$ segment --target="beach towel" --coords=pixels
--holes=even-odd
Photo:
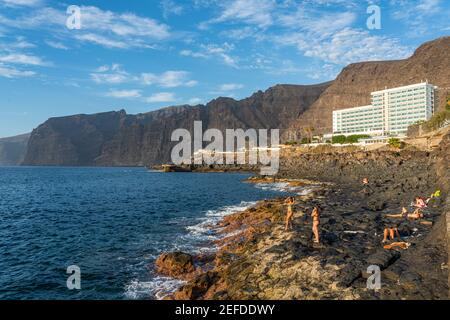
[[[389,250],[397,248],[404,249],[404,250],[409,248],[411,245],[410,243],[404,242],[395,242],[384,246],[383,248]]]

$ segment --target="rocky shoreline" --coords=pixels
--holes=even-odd
[[[186,272],[173,275],[188,282],[168,299],[188,300],[203,299],[358,299],[449,299],[446,213],[448,209],[449,154],[450,136],[446,135],[438,149],[432,152],[409,152],[379,151],[351,154],[341,154],[291,155],[285,159],[278,179],[270,182],[284,182],[297,178],[293,183],[301,187],[299,177],[328,182],[305,194],[296,196],[294,211],[293,231],[284,232],[285,207],[282,198],[264,201],[245,211],[228,216],[217,226],[227,236],[216,242],[217,252],[209,256],[192,257]],[[415,196],[427,196],[437,189],[442,189],[442,196],[431,201],[424,219],[418,221],[390,218],[386,214],[399,213],[403,206],[408,206]],[[384,227],[398,227],[404,241],[412,245],[407,249],[386,250],[381,243]],[[322,242],[319,246],[312,242],[311,221],[310,212],[316,204],[322,208],[320,231]],[[379,290],[367,289],[367,268],[372,265],[380,266],[382,286]],[[363,191],[360,181],[361,177],[368,177],[371,182],[371,191]],[[267,183],[267,178],[256,178],[250,182]],[[159,261],[159,270],[166,274],[171,272],[161,267],[165,264]]]

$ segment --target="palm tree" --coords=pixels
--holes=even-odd
[[[303,129],[306,135],[308,136],[309,142],[310,144],[312,141],[313,136],[315,129],[315,128],[311,126],[308,126]]]

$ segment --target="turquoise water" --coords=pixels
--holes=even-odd
[[[217,237],[207,226],[218,221],[226,214],[249,207],[258,200],[284,195],[281,191],[270,188],[259,188],[241,181],[250,175],[244,174],[209,173],[205,174],[151,172],[143,168],[90,168],[28,167],[0,167],[0,299],[154,299],[161,296],[180,285],[178,281],[153,274],[153,262],[162,251],[179,250],[193,253],[211,250],[210,241]],[[81,290],[68,290],[66,268],[71,265],[78,265],[81,270]]]

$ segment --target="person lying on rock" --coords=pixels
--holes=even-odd
[[[389,240],[394,240],[396,236],[400,241],[401,239],[401,237],[397,227],[392,227],[390,228],[385,228],[384,231],[384,235],[382,243],[384,243],[388,241],[388,237],[391,239]]]
[[[293,210],[292,206],[295,204],[295,201],[294,197],[289,196],[285,201],[285,203],[288,207],[287,208],[287,212],[285,224],[285,231],[291,230],[292,228]]]
[[[387,214],[386,217],[393,218],[407,218],[409,213],[407,208],[406,207],[402,207],[402,212],[399,214]]]
[[[313,222],[312,227],[312,231],[314,235],[315,239],[314,238],[314,243],[320,243],[319,234],[320,216],[320,208],[317,206],[315,206],[313,210],[311,215]]]
[[[408,213],[408,211],[404,206],[402,209],[402,213],[400,214],[387,214],[386,217],[393,218],[403,218],[413,220],[418,220],[423,218],[424,216],[420,211],[420,209],[416,209],[412,214]]]
[[[419,208],[417,209],[422,209],[427,207],[427,202],[430,200],[426,201],[422,198],[420,197],[416,197],[414,203],[414,207]]]

